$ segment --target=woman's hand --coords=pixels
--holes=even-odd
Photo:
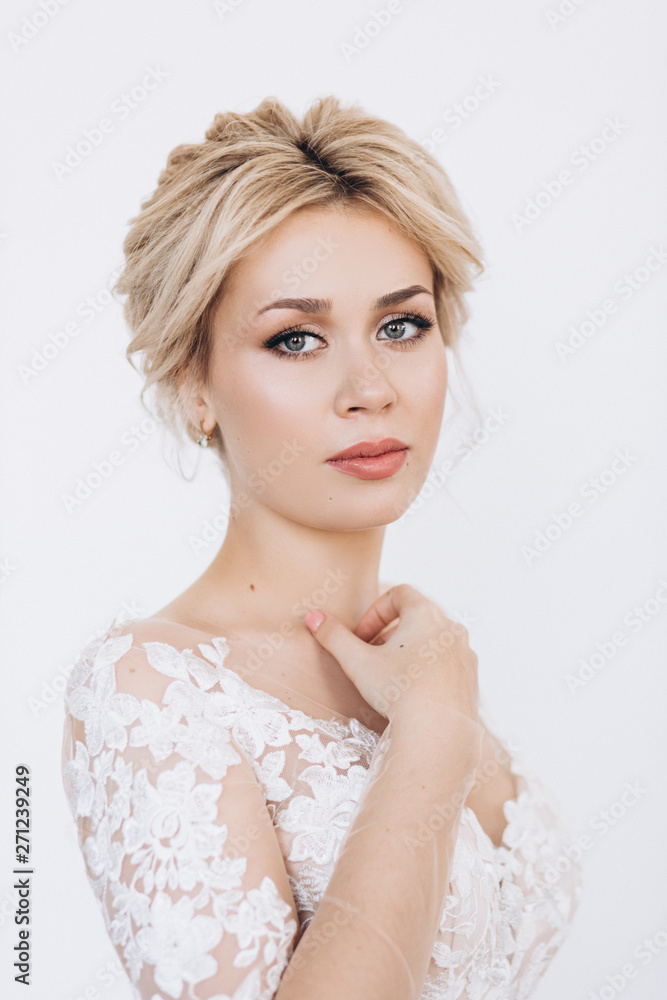
[[[313,630],[309,623],[315,613],[309,611],[304,620],[323,648],[332,654],[368,704],[380,715],[390,720],[405,711],[418,718],[420,707],[429,702],[438,702],[457,710],[478,724],[478,657],[469,645],[467,629],[461,624],[447,618],[438,606],[410,585],[403,584],[390,588],[367,609],[353,632],[335,617],[323,612],[324,620]]]

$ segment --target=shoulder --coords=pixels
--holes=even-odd
[[[108,696],[122,691],[140,699],[147,698],[161,702],[168,686],[175,680],[193,682],[207,690],[214,684],[217,668],[224,660],[227,650],[224,641],[208,639],[199,632],[181,624],[160,618],[127,619],[117,616],[87,641],[77,656],[68,684],[67,696],[69,701],[82,687],[106,692]]]
[[[201,642],[196,652],[191,649],[191,636],[179,630],[179,626],[148,619],[119,621],[115,618],[111,625],[102,629],[83,648],[70,675],[65,697],[65,718],[64,755],[85,752],[86,758],[95,756],[105,749],[126,752],[127,748],[144,745],[146,740],[161,760],[166,747],[173,748],[175,740],[186,739],[194,747],[207,717],[226,651],[219,641]],[[219,730],[225,728],[227,720],[220,720]],[[76,743],[83,744],[80,752]]]

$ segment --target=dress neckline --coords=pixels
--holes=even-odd
[[[247,682],[242,676],[222,663],[218,663],[217,668],[232,676],[240,685],[259,696],[271,700],[290,714],[300,716],[319,726],[330,726],[332,722],[341,725],[352,734],[352,720],[377,742],[386,734],[386,728],[381,735],[354,717],[341,722],[345,718],[334,712],[338,718],[326,719],[315,718],[299,709],[293,708],[276,696]],[[472,808],[463,803],[462,808],[496,854],[503,850],[513,851],[506,838],[512,818],[508,811],[514,808],[526,787],[521,770],[515,769],[516,761],[510,753],[509,771],[516,777],[517,796],[509,798],[503,804],[503,813],[507,822],[501,836],[501,843],[497,846],[483,828],[476,814]],[[140,624],[151,620],[147,618],[121,619],[116,615],[104,633],[104,640],[118,626]],[[207,643],[212,644],[217,640],[229,643],[225,635],[210,635],[201,643],[197,643],[197,647]],[[201,630],[165,619],[153,619],[157,621],[165,621],[188,629],[194,633]],[[160,642],[178,652],[178,648],[171,643],[160,640],[145,640],[145,642],[155,641]],[[179,652],[187,651],[197,656],[189,646]]]
[[[251,684],[237,672],[223,663],[218,663],[217,667],[235,679],[240,685],[263,698],[267,698],[275,702],[284,710],[307,719],[318,725],[329,725],[333,722],[343,726],[351,732],[352,728],[351,723],[353,721],[366,732],[370,733],[375,740],[379,740],[386,730],[381,734],[364,724],[356,717],[347,718],[331,709],[333,718],[325,719],[315,717],[297,708],[292,707],[281,699],[262,688],[257,687]],[[151,620],[147,618],[139,618],[118,620],[117,615],[105,633],[105,637],[117,627],[121,626],[146,623]],[[205,633],[206,639],[196,643],[197,647],[208,644],[214,644],[216,640],[229,644],[229,639],[224,635],[210,635]],[[156,621],[162,621],[188,629],[193,632],[204,632],[199,629],[166,619],[152,619]],[[179,652],[177,647],[170,643],[163,640],[146,640],[146,642],[157,641]],[[181,652],[187,651],[197,656],[190,647],[184,647]]]

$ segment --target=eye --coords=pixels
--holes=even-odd
[[[299,349],[303,346],[304,338],[310,338],[314,340],[324,340],[319,335],[307,330],[298,330],[290,328],[280,332],[271,337],[264,345],[266,348],[283,357],[287,357],[290,359],[298,359],[309,356],[315,353],[315,349],[305,350]],[[286,345],[286,349],[279,349],[279,345]]]
[[[400,347],[406,347],[423,339],[436,322],[420,313],[413,313],[395,316],[384,323],[381,329],[389,331],[387,340],[395,343]],[[406,330],[406,324],[417,327],[418,332],[412,336],[407,338],[400,336]]]
[[[394,316],[385,321],[380,328],[381,331],[388,330],[388,337],[378,338],[383,342],[391,343],[401,348],[407,348],[421,341],[435,325],[435,320],[417,311],[411,313]],[[324,338],[313,331],[288,327],[274,335],[265,342],[263,346],[277,355],[292,360],[300,360],[309,358],[320,352],[318,348],[302,349],[306,338],[325,344]],[[409,326],[417,327],[417,332],[408,337],[403,336]]]

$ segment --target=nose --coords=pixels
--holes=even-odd
[[[342,416],[360,410],[378,412],[388,406],[395,404],[398,398],[396,390],[390,378],[391,360],[382,350],[374,350],[367,346],[358,350],[348,349],[339,388],[336,394],[335,405],[336,412]]]

